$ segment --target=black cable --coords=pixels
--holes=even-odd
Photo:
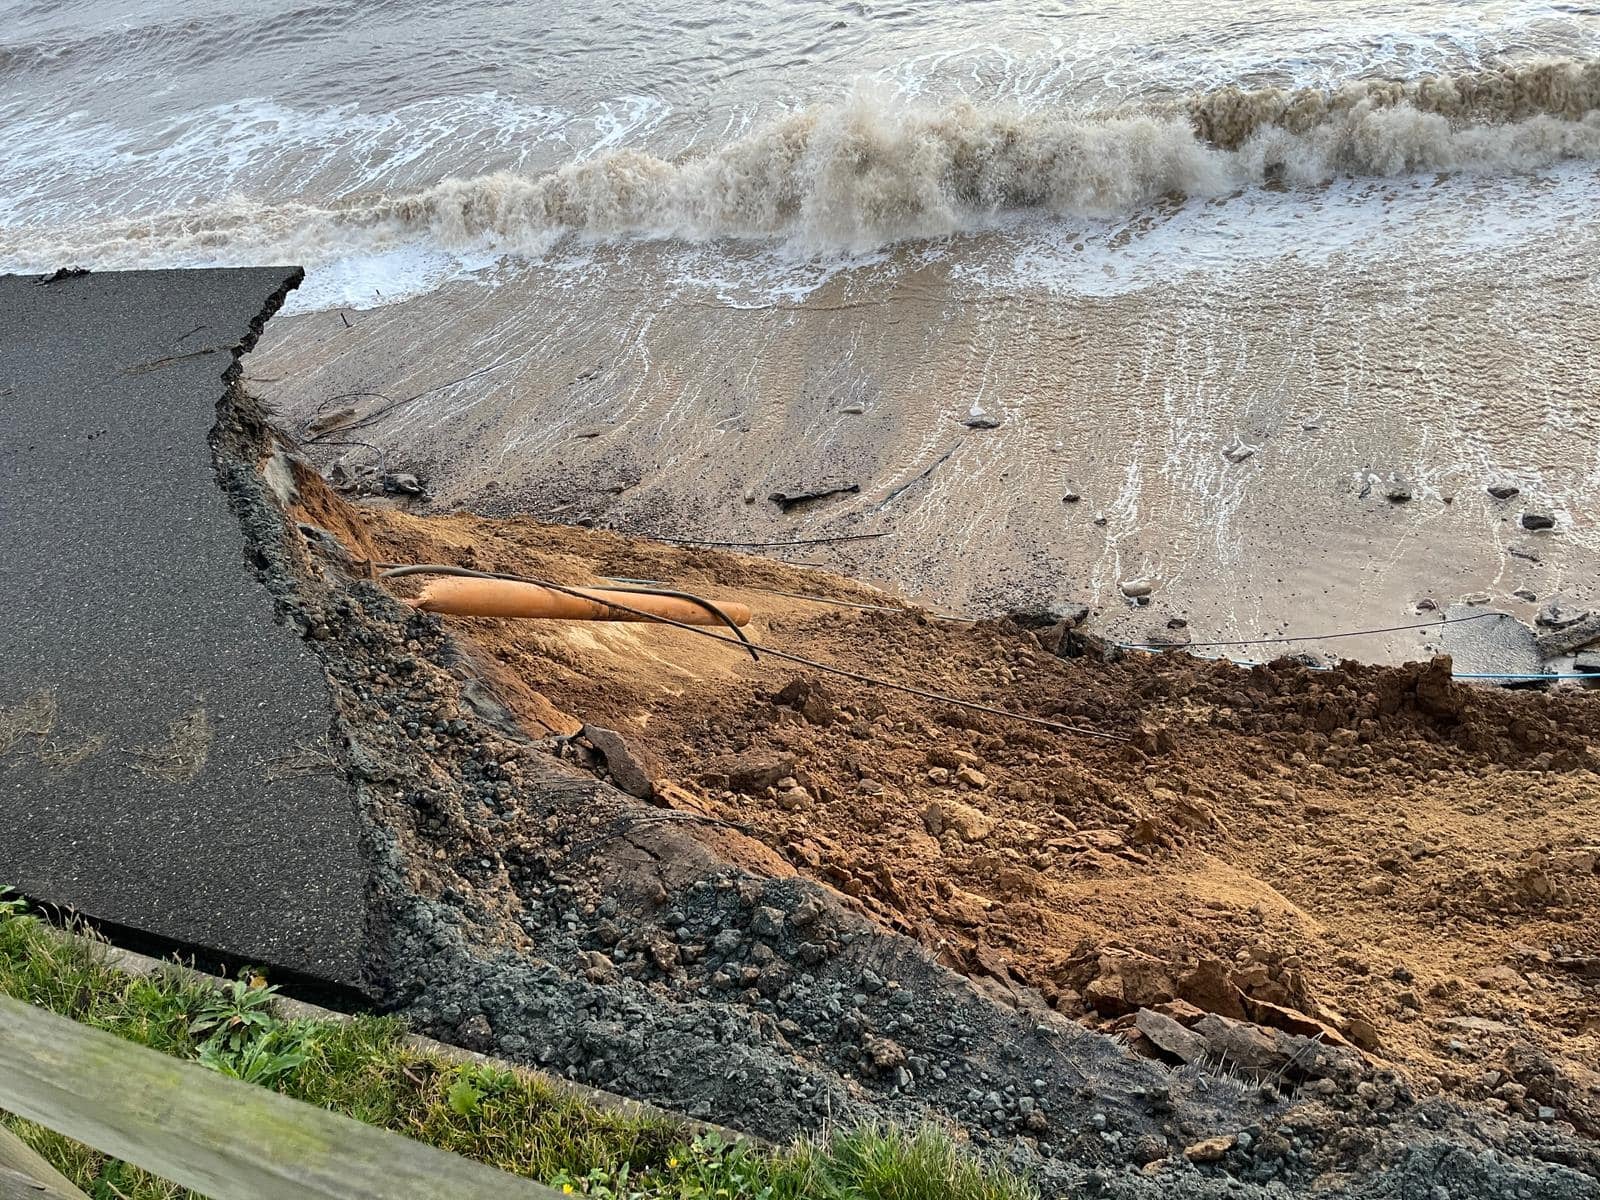
[[[650,613],[579,589],[535,578],[501,573],[490,573],[437,565],[390,566],[380,572],[386,578],[422,573],[458,574],[470,577],[502,579],[532,584],[612,607],[652,622],[663,624],[731,645],[744,647],[755,657],[758,649],[771,656],[868,685],[883,687],[922,698],[1062,732],[1120,742],[1129,742],[1125,736],[1067,724],[1007,710],[856,672],[768,646],[751,643],[740,630],[738,640],[707,629]],[[710,602],[684,594],[677,595],[709,606]],[[633,589],[645,594],[666,594],[647,589]]]
[[[418,564],[414,565],[393,565],[381,571],[383,577],[396,578],[417,574],[435,574],[530,583],[657,621],[667,622],[668,619],[612,601],[584,590],[512,574],[486,572],[440,564]],[[686,600],[703,608],[729,627],[749,652],[753,660],[760,661],[756,648],[736,623],[714,602],[688,592],[637,586],[624,586],[608,590],[644,595],[653,595]]]
[[[1450,618],[1414,624],[1316,635],[1300,635],[1224,641],[1213,641],[1178,643],[1117,643],[1122,649],[1187,649],[1195,647],[1236,646],[1289,643],[1301,641],[1329,640],[1419,629],[1424,629],[1506,615],[1498,612],[1486,612],[1469,616]]]
[[[687,546],[757,548],[816,545],[884,537],[891,535],[892,530],[875,532],[783,541],[755,542],[727,541],[711,541],[700,539],[672,538],[654,534],[636,533],[631,535],[669,544]],[[614,530],[619,533],[627,533],[630,531]]]

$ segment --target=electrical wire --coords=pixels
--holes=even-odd
[[[430,387],[412,395],[395,399],[384,393],[373,391],[351,391],[328,397],[318,407],[316,412],[319,417],[331,405],[339,400],[379,397],[388,402],[371,412],[347,423],[342,423],[314,433],[304,439],[304,445],[332,444],[326,440],[334,434],[350,432],[369,426],[395,409],[509,365],[511,360],[506,360],[476,369],[461,377]],[[308,432],[313,419],[302,424],[303,431]]]
[[[485,572],[442,564],[379,564],[384,578],[397,578],[418,574],[432,574],[530,583],[657,620],[666,620],[613,602],[589,592],[512,574]],[[670,589],[633,586],[610,589],[632,594],[651,595],[680,599],[696,604],[716,617],[727,626],[750,653],[753,660],[759,661],[756,647],[732,618],[712,601],[690,593]]]
[[[738,585],[745,590],[832,606],[871,611],[880,611],[905,615],[914,610],[904,606],[882,605],[848,601],[815,595],[798,593],[746,584]],[[980,619],[962,614],[929,612],[928,616],[933,619],[958,623],[973,623]],[[625,577],[613,577],[601,576],[604,580],[623,583],[665,585],[665,581]]]
[[[746,590],[806,601],[819,604],[853,609],[900,613],[907,612],[905,608],[897,606],[854,602],[749,585],[739,585]],[[644,585],[664,585],[665,581],[638,578],[601,576],[601,578],[609,582]]]
[[[666,618],[581,589],[537,578],[504,573],[491,573],[437,564],[377,564],[383,578],[398,578],[407,575],[429,573],[500,579],[531,584],[608,606],[651,622],[663,624],[734,646],[743,646],[755,657],[758,650],[773,657],[860,683],[890,689],[921,698],[1061,732],[1125,743],[1132,740],[1125,736],[1036,717],[861,673],[765,645],[752,644],[740,630],[737,640],[709,629]],[[682,593],[670,593],[640,588],[641,594],[666,594],[692,600],[710,607],[710,602]]]
[[[1452,672],[1451,678],[1466,680],[1533,681],[1582,680],[1600,683],[1600,673],[1586,672],[1516,673],[1472,672]],[[1188,655],[1201,662],[1228,662],[1240,667],[1259,668],[1269,664],[1256,660],[1240,659],[1222,655]],[[1141,650],[1152,654],[1164,650],[1182,650],[1186,647],[1174,645],[1160,647],[1126,646],[1122,648]],[[1331,664],[1299,664],[1304,669],[1316,671],[1333,671],[1339,669]]]
[[[869,539],[889,536],[893,531],[874,532],[782,541],[751,542],[733,541],[713,541],[694,539],[672,538],[646,533],[630,534],[668,544],[686,546],[756,548],[818,545]],[[618,530],[614,532],[628,532]]]
[[[1122,649],[1161,649],[1272,644],[1327,640],[1439,627],[1445,625],[1468,622],[1493,617],[1502,617],[1508,615],[1498,612],[1485,612],[1462,617],[1444,618],[1439,620],[1406,625],[1375,628],[1316,635],[1300,635],[1231,640],[1221,640],[1183,643],[1181,647],[1162,643],[1117,643]]]

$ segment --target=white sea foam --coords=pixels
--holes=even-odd
[[[1562,61],[1400,82],[1363,82],[1332,89],[1217,89],[1162,107],[1100,112],[972,103],[922,104],[861,87],[839,103],[798,110],[712,150],[673,160],[627,146],[591,153],[543,176],[501,171],[396,193],[353,191],[330,201],[265,203],[237,195],[138,218],[0,227],[0,260],[26,271],[73,262],[96,267],[298,261],[313,267],[313,287],[299,303],[383,303],[480,269],[500,255],[540,257],[569,237],[637,237],[697,242],[744,238],[783,244],[790,256],[853,257],[909,240],[932,239],[1034,219],[1114,220],[1184,198],[1226,197],[1263,185],[1286,189],[1290,197],[1314,198],[1331,181],[1444,171],[1499,175],[1600,158],[1600,62]],[[660,116],[648,102],[621,104],[602,124],[600,142],[615,146]],[[237,159],[265,152],[247,138],[217,152],[224,176],[240,172]],[[362,270],[383,268],[394,291],[355,283]],[[179,128],[148,153],[163,153],[196,132]],[[281,120],[263,113],[263,128]]]

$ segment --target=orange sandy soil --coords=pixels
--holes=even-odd
[[[1587,1101],[1572,1112],[1600,1110],[1600,798],[1600,694],[1509,694],[1448,683],[1441,666],[1313,672],[1285,663],[1254,671],[1177,656],[1062,660],[1009,623],[944,623],[849,581],[756,558],[672,547],[600,532],[462,515],[424,518],[334,502],[308,514],[370,560],[443,562],[582,584],[621,574],[750,604],[756,641],[904,683],[1133,738],[1128,743],[1060,733],[822,675],[670,628],[444,618],[534,733],[570,734],[586,721],[618,731],[648,770],[664,803],[729,821],[798,870],[845,892],[884,925],[917,937],[990,990],[1141,1039],[1127,1014],[1143,1004],[1190,1017],[1197,1007],[1293,1028],[1319,1027],[1408,1072],[1422,1090],[1443,1087],[1525,1110],[1532,1104],[1499,1071],[1518,1057],[1549,1055]],[[772,589],[889,605],[896,611],[850,609],[774,595]],[[772,855],[723,832],[717,848],[760,868]],[[605,770],[580,740],[565,752]]]

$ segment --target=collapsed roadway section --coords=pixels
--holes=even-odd
[[[1238,1005],[1234,977],[1212,973],[1231,1007],[1203,1009],[1200,992],[1141,1000],[1124,966],[1117,986],[1146,1042],[1089,1028],[980,938],[952,959],[864,886],[852,894],[783,849],[793,842],[773,779],[739,779],[760,729],[799,727],[773,707],[809,699],[760,693],[737,748],[682,775],[721,781],[703,794],[625,779],[625,745],[608,729],[553,733],[537,717],[580,702],[598,712],[606,697],[553,686],[579,657],[569,645],[544,658],[497,641],[492,623],[462,624],[413,607],[377,567],[403,550],[504,570],[491,540],[379,524],[335,494],[241,386],[239,359],[300,276],[293,268],[0,279],[0,556],[14,609],[0,632],[0,880],[133,933],[230,961],[261,962],[337,989],[354,989],[434,1036],[772,1139],[863,1120],[946,1121],[986,1152],[1031,1170],[1045,1193],[1150,1197],[1325,1195],[1590,1198],[1600,1193],[1591,1099],[1569,1073],[1518,1085],[1554,1118],[1452,1096],[1284,1005]],[[1103,777],[1156,782],[1187,755],[1233,768],[1199,741],[1218,725],[1148,731],[1140,715],[1161,679],[1134,663],[1092,675],[1116,741],[1091,760]],[[1466,725],[1447,667],[1344,679],[1360,695],[1392,694],[1392,712],[1449,763]],[[644,575],[659,547],[561,546],[586,533],[522,529],[542,574]],[[1288,710],[1321,681],[1251,673],[1200,690],[1228,737],[1250,735],[1251,711]],[[1049,684],[1077,669],[1045,654],[1035,634],[990,626],[944,649],[967,656],[1008,637],[1027,653],[993,676],[1004,706],[1036,702],[1021,676]],[[821,796],[856,727],[829,721],[812,754]],[[1570,737],[1542,748],[1543,769],[1593,779],[1593,755]],[[896,746],[912,724],[873,728],[870,701],[843,685],[837,703]],[[1067,780],[1086,751],[1066,741],[1029,760]],[[928,732],[970,740],[998,735],[983,711]],[[1183,837],[1160,835],[1137,858],[1183,853]],[[661,744],[653,753],[694,760],[695,748]],[[966,836],[945,831],[953,857]]]

